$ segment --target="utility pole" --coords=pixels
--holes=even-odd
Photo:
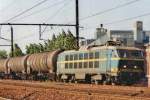
[[[11,49],[12,55],[11,55],[13,58],[14,54],[14,50],[13,43],[14,45],[13,41],[14,43],[13,34],[13,27],[11,25]]]
[[[77,47],[79,47],[79,0],[75,0],[76,4],[76,37],[77,43]]]
[[[39,40],[41,40],[41,36],[42,34],[41,29],[41,25],[39,25]]]

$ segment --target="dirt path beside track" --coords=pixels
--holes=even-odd
[[[4,80],[0,80],[0,97],[2,97],[14,100],[150,100],[150,89],[145,87],[137,87],[119,86],[108,86],[98,85],[80,84],[68,84],[60,83],[42,82],[36,82],[22,81]]]

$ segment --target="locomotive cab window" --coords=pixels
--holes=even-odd
[[[131,57],[136,58],[143,58],[143,55],[141,51],[135,50],[131,50],[130,53]]]
[[[118,50],[118,56],[124,58],[125,58],[129,57],[129,53],[128,50]]]

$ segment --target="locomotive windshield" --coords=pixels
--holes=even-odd
[[[119,57],[124,58],[143,58],[143,52],[139,50],[131,50],[119,49],[118,51],[117,49],[118,55]]]

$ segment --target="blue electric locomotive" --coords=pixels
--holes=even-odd
[[[57,75],[61,81],[70,81],[77,82],[82,81],[91,82],[95,82],[96,84],[100,82],[107,83],[113,83],[111,84],[118,83],[116,84],[121,83],[129,84],[134,83],[138,81],[143,77],[144,77],[144,66],[145,68],[144,61],[144,57],[143,50],[138,48],[133,47],[113,46],[101,46],[97,47],[93,47],[80,50],[76,51],[76,50],[65,51],[61,53],[58,55],[57,64]]]

